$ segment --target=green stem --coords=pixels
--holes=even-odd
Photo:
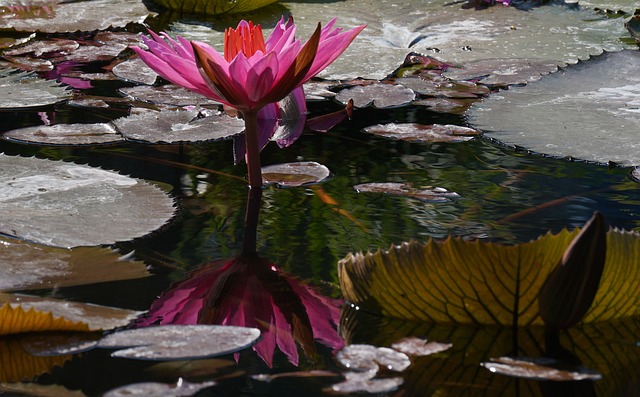
[[[248,110],[241,112],[243,116],[245,124],[245,134],[246,160],[248,172],[249,184],[250,188],[256,189],[260,189],[263,185],[260,160],[260,150],[258,140],[257,118],[258,112],[257,110]]]

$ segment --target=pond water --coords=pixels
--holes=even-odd
[[[263,190],[257,238],[259,254],[283,271],[307,283],[328,297],[341,298],[336,263],[350,252],[379,250],[406,241],[452,236],[511,244],[529,241],[545,233],[580,227],[598,210],[610,225],[631,231],[640,228],[640,192],[629,168],[611,167],[563,158],[551,158],[508,147],[484,138],[461,142],[410,142],[383,138],[362,132],[366,126],[394,122],[467,125],[463,115],[430,111],[422,106],[411,105],[390,109],[362,108],[327,133],[306,133],[293,145],[282,150],[272,143],[262,151],[262,165],[311,160],[327,166],[333,174],[321,184],[290,188],[268,186]],[[149,266],[153,276],[135,280],[26,291],[36,295],[142,311],[148,310],[158,295],[206,262],[237,256],[241,249],[247,196],[244,164],[233,165],[233,143],[229,140],[204,143],[165,144],[125,143],[110,145],[64,146],[36,145],[0,140],[0,152],[90,165],[157,183],[177,199],[177,216],[166,226],[148,236],[113,245],[123,253],[132,252]],[[541,329],[472,328],[413,323],[368,315],[345,304],[338,332],[348,342],[384,346],[410,335],[454,344],[450,351],[416,359],[411,368],[403,373],[404,385],[383,395],[406,396],[439,395],[464,396],[613,396],[632,395],[638,388],[637,320],[626,320],[606,325],[577,327],[561,337],[569,362],[573,360],[604,375],[600,381],[561,382],[524,380],[491,373],[479,364],[493,357],[512,355],[535,357],[544,355],[544,335]],[[94,349],[54,364],[31,379],[0,379],[0,384],[20,381],[65,387],[58,395],[100,395],[119,386],[146,381],[173,383],[182,378],[195,382],[214,380],[219,385],[202,390],[198,395],[229,396],[329,395],[325,389],[338,382],[343,369],[336,361],[332,349],[319,343],[314,361],[302,355],[296,367],[277,348],[272,369],[249,348],[235,357],[231,355],[158,368],[157,363],[113,358],[109,350]],[[100,122],[122,116],[127,110],[100,110],[75,107],[63,103],[38,109],[0,111],[1,132],[42,123],[40,111],[55,123]],[[441,203],[383,193],[357,192],[355,184],[404,181],[418,188],[441,187],[460,196]],[[84,92],[92,95],[119,96],[117,88],[134,84],[110,80]],[[310,117],[340,110],[343,106],[329,100],[309,103]],[[13,349],[3,349],[0,365],[19,365],[10,360]],[[294,373],[267,381],[256,380],[251,375]],[[20,337],[3,337],[8,347]],[[41,395],[27,389],[14,395]],[[309,370],[331,371],[322,376]],[[85,71],[92,71],[95,65],[87,65]]]

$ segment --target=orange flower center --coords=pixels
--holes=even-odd
[[[248,25],[238,27],[237,29],[229,28],[225,29],[224,44],[224,56],[227,61],[230,62],[241,52],[248,58],[252,56],[258,49],[264,53],[266,49],[262,30],[260,25],[255,25],[251,22],[248,22]]]

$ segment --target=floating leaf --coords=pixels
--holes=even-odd
[[[58,397],[87,397],[81,390],[70,390],[60,385],[51,384],[49,385],[45,385],[27,382],[15,383],[4,383],[0,383],[0,392],[10,393],[6,395],[35,396]],[[21,379],[31,379],[33,376],[26,376]],[[5,378],[0,373],[0,380]],[[39,373],[35,373],[34,376],[41,373],[47,371],[43,371]],[[60,364],[65,361],[58,360]],[[51,368],[55,365],[51,365],[47,368]]]
[[[184,12],[211,15],[234,13],[242,13],[264,7],[277,1],[278,0],[156,0],[156,2],[166,8],[174,10],[179,10]]]
[[[408,197],[430,202],[447,202],[460,197],[456,192],[451,192],[446,189],[438,187],[428,187],[430,188],[417,189],[406,183],[398,183],[390,182],[388,183],[370,183],[355,185],[354,189],[358,192],[382,193]]]
[[[0,29],[14,29],[18,31],[33,31],[50,33],[104,30],[110,27],[123,27],[131,22],[142,23],[151,13],[142,2],[135,0],[99,0],[67,2],[58,0],[45,3],[31,0],[21,4],[10,7],[3,7],[10,13],[3,13],[3,17],[0,21]]]
[[[450,349],[453,345],[450,343],[429,342],[423,339],[415,337],[406,337],[392,344],[391,347],[396,350],[411,356],[426,356],[438,353]]]
[[[22,333],[44,331],[58,331],[62,330],[69,331],[87,331],[88,327],[86,323],[82,322],[74,322],[61,317],[54,317],[51,312],[42,312],[31,308],[25,311],[21,306],[12,307],[12,305],[6,303],[0,307],[0,335],[17,334]]]
[[[480,135],[480,132],[471,128],[454,125],[444,125],[438,124],[426,125],[414,123],[389,123],[387,124],[382,124],[366,127],[363,131],[376,135],[382,136],[388,138],[404,140],[412,142],[461,142],[470,140]]]
[[[204,358],[232,353],[248,347],[256,341],[260,335],[260,331],[255,328],[232,326],[202,325],[170,325],[166,326],[147,327],[122,331],[108,335],[99,342],[98,347],[105,348],[119,348],[133,346],[127,349],[115,351],[111,356],[125,358],[147,360],[178,360]]]
[[[29,72],[20,72],[9,69],[0,71],[0,108],[8,109],[37,107],[41,106],[50,105],[64,100],[70,98],[71,92],[66,88],[61,86],[56,82],[39,78],[36,74]]]
[[[65,124],[47,125],[26,127],[8,131],[2,135],[3,138],[15,141],[53,145],[88,145],[123,142],[124,138],[116,132],[115,128],[111,124],[103,123],[93,123],[89,124]]]
[[[331,176],[328,168],[316,162],[294,162],[290,163],[276,164],[262,167],[263,184],[274,184],[285,187],[293,187],[322,182]]]
[[[163,383],[151,382],[137,383],[119,387],[108,392],[102,396],[106,397],[137,396],[158,396],[171,397],[192,396],[202,390],[216,385],[216,382],[210,381],[199,383],[191,383],[180,379],[177,384],[173,385]]]
[[[0,213],[2,217],[0,224],[0,232],[43,244],[65,247],[111,244],[117,241],[124,241],[150,233],[166,223],[174,214],[173,200],[157,187],[113,172],[91,167],[40,159],[0,155]]]
[[[567,366],[560,364],[555,360],[548,358],[525,358],[521,357],[515,358],[509,357],[491,358],[490,361],[481,364],[490,371],[496,373],[521,378],[551,381],[569,381],[592,380],[598,380],[603,377],[599,374],[581,367],[567,368]]]
[[[544,75],[558,71],[558,63],[551,61],[543,61],[532,59],[488,59],[468,63],[459,68],[451,68],[443,73],[446,77],[456,80],[472,80],[490,86],[503,86],[523,84],[538,80]]]
[[[640,128],[640,51],[623,51],[618,53],[608,53],[567,68],[528,85],[492,95],[480,103],[474,104],[469,112],[469,120],[472,125],[484,131],[485,135],[510,145],[515,145],[554,156],[569,156],[600,163],[611,162],[622,165],[640,165],[640,153],[637,149],[637,132]]]
[[[340,285],[345,299],[367,310],[391,317],[445,324],[528,326],[543,323],[538,310],[538,291],[579,231],[570,232],[565,230],[555,235],[548,234],[534,241],[513,246],[506,246],[480,241],[464,241],[459,238],[449,238],[443,241],[430,240],[425,243],[412,242],[392,247],[386,252],[350,254],[339,262]],[[640,315],[640,268],[635,265],[640,259],[640,235],[614,230],[607,232],[607,255],[599,291],[582,322],[606,321]]]
[[[9,304],[14,307],[20,307],[23,311],[27,312],[31,309],[41,312],[49,313],[55,318],[63,318],[72,323],[84,323],[90,331],[107,330],[127,325],[135,318],[142,313],[139,312],[104,306],[59,300],[48,298],[41,298],[24,295],[4,294],[0,294],[0,305]]]
[[[106,248],[96,247],[79,247],[72,250],[30,243],[18,240],[0,237],[0,245],[2,252],[0,259],[0,291],[34,289],[51,289],[63,287],[146,277],[150,275],[144,263],[138,261],[124,260],[117,251]]]
[[[218,105],[219,103],[211,100],[200,94],[189,91],[182,87],[171,84],[156,87],[144,85],[133,87],[122,88],[118,91],[127,96],[137,100],[144,101],[156,104],[166,104],[176,106],[213,105]]]
[[[405,354],[389,348],[360,344],[354,344],[343,347],[337,354],[336,358],[341,365],[350,370],[362,372],[377,371],[379,366],[391,371],[400,372],[404,371],[411,363],[409,357]]]
[[[402,385],[404,381],[402,377],[401,377],[366,379],[355,378],[348,375],[347,373],[347,380],[343,382],[334,385],[329,388],[329,391],[335,393],[340,394],[363,393],[369,393],[374,395],[392,392]]]
[[[154,84],[158,77],[158,75],[150,68],[138,57],[134,57],[124,62],[118,64],[112,68],[112,72],[119,78],[128,81],[151,85]]]
[[[409,104],[415,99],[415,94],[412,90],[401,85],[397,85],[384,83],[374,83],[366,85],[358,85],[351,88],[341,90],[335,97],[336,100],[346,105],[351,100],[353,100],[353,106],[357,108],[363,108],[371,105],[376,108],[384,108],[397,107]]]
[[[118,130],[128,139],[157,143],[162,142],[171,143],[218,140],[240,134],[244,131],[244,122],[240,119],[228,115],[224,113],[208,111],[205,109],[201,111],[191,110],[146,111],[126,117],[117,119],[113,121]]]

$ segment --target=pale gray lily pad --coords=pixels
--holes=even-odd
[[[442,343],[430,341],[416,337],[406,337],[392,344],[391,347],[396,350],[411,356],[426,356],[449,350],[453,345],[450,343]]]
[[[636,0],[572,0],[566,2],[577,2],[580,6],[588,8],[605,10],[618,11],[623,11],[628,13],[632,13],[638,8],[638,4]]]
[[[423,97],[434,97],[457,98],[461,99],[468,98],[476,98],[488,95],[490,91],[487,87],[476,84],[472,82],[462,81],[452,81],[451,79],[443,77],[439,75],[429,75],[425,76],[397,78],[395,82],[413,90],[416,93]]]
[[[54,317],[63,317],[69,321],[86,323],[91,331],[107,330],[128,325],[131,321],[140,316],[142,312],[104,306],[46,298],[25,295],[9,294],[2,293],[0,296],[0,306],[8,302],[13,307],[18,305],[26,311],[32,308],[39,311],[46,312],[51,312]]]
[[[76,354],[93,349],[97,344],[101,337],[100,333],[78,332],[48,332],[44,333],[32,333],[20,336],[20,343],[23,349],[31,355],[40,357],[59,356]]]
[[[356,185],[353,188],[359,193],[365,192],[374,193],[381,193],[408,197],[432,203],[447,202],[460,197],[460,195],[454,192],[451,192],[444,188],[438,187],[415,188],[409,184],[405,183],[390,182],[386,183],[368,183]]]
[[[115,250],[99,247],[79,247],[72,250],[29,243],[19,240],[0,237],[0,245],[3,254],[0,258],[0,291],[36,289],[51,289],[63,287],[146,277],[150,275],[143,262],[125,259]]]
[[[179,360],[205,358],[237,352],[250,346],[260,337],[259,329],[235,326],[207,325],[169,325],[149,327],[120,331],[106,336],[98,343],[98,347],[105,348],[129,348],[116,351],[112,353],[113,357],[147,360]]]
[[[79,390],[70,390],[60,385],[52,384],[44,385],[31,382],[17,382],[13,383],[5,382],[0,382],[0,392],[9,393],[6,395],[27,396],[65,397],[86,397],[86,394]]]
[[[571,157],[599,163],[613,163],[626,166],[640,165],[640,142],[637,135],[640,130],[640,51],[623,51],[616,53],[607,53],[545,77],[539,81],[492,95],[483,101],[474,104],[468,112],[470,124],[484,132],[487,136],[509,145],[515,145],[537,152],[560,157]]]
[[[426,125],[414,123],[390,123],[386,124],[380,124],[367,127],[363,130],[368,133],[389,138],[403,140],[413,142],[462,142],[471,140],[480,135],[479,131],[471,128],[454,125],[444,125],[438,124]]]
[[[329,178],[331,173],[329,169],[323,165],[316,162],[311,162],[297,162],[277,164],[262,167],[262,176],[264,184],[274,184],[283,187],[294,187],[322,182]]]
[[[168,143],[186,142],[209,141],[229,138],[244,132],[244,121],[238,118],[230,116],[222,112],[212,111],[205,109],[198,110],[167,110],[161,111],[147,110],[125,117],[114,120],[113,123],[124,137],[128,139],[157,143],[161,142]]]
[[[216,385],[215,381],[209,381],[198,383],[191,383],[181,379],[175,384],[170,384],[154,382],[148,382],[138,383],[122,386],[111,390],[104,394],[103,397],[123,397],[130,396],[159,397],[177,397],[192,396],[202,390]]]
[[[126,61],[118,64],[112,68],[112,72],[119,78],[128,81],[151,85],[155,83],[158,77],[159,76],[138,57],[134,57]]]
[[[549,381],[570,381],[593,380],[598,380],[602,378],[600,374],[582,367],[569,365],[560,363],[553,359],[549,358],[522,358],[500,357],[490,359],[490,361],[480,364],[492,372],[513,377]]]
[[[32,72],[23,72],[9,69],[0,71],[0,108],[8,109],[25,108],[29,108],[50,105],[57,103],[70,98],[72,93],[65,87],[54,81],[42,79]]]
[[[362,344],[353,344],[344,347],[337,353],[336,358],[341,365],[350,370],[358,372],[368,372],[377,370],[379,365],[389,371],[402,372],[411,365],[409,357],[405,354],[397,351],[393,349]]]
[[[2,135],[2,138],[14,141],[52,145],[89,145],[111,143],[123,142],[124,138],[120,135],[112,125],[107,123],[94,123],[90,124],[64,124],[33,126],[16,129],[8,131]]]
[[[14,29],[18,31],[41,32],[51,33],[62,32],[87,31],[104,30],[110,27],[123,27],[130,23],[143,23],[146,18],[152,14],[140,0],[97,0],[68,2],[60,1],[27,0],[12,8],[12,15],[5,14],[0,21],[0,29]]]
[[[461,64],[489,58],[530,59],[555,62],[559,65],[573,63],[606,50],[615,51],[631,47],[620,42],[617,37],[630,37],[621,22],[588,9],[574,9],[559,5],[549,5],[524,12],[513,7],[489,7],[485,10],[463,9],[460,2],[445,0],[418,0],[390,3],[374,0],[348,0],[336,2],[305,2],[280,0],[297,22],[296,35],[304,41],[310,37],[318,21],[325,24],[332,15],[340,15],[336,25],[348,29],[364,24],[368,25],[340,57],[318,76],[330,80],[343,80],[357,77],[380,80],[395,70],[410,51],[425,52],[432,48],[439,49],[438,58],[447,62]],[[179,34],[189,39],[205,41],[222,50],[224,28],[207,26],[198,29],[190,25],[175,23],[170,27],[171,35]],[[270,32],[269,26],[264,26],[265,35]]]
[[[420,100],[414,101],[412,105],[418,105],[423,106],[432,112],[447,113],[461,115],[465,113],[473,103],[480,99],[467,99],[445,98],[426,98]]]
[[[65,162],[5,155],[0,153],[0,232],[27,240],[53,246],[66,247],[101,245],[130,240],[148,234],[166,224],[173,216],[175,211],[173,199],[158,188],[145,182],[102,169]]]
[[[385,108],[398,107],[409,104],[415,99],[415,92],[409,88],[400,85],[384,83],[373,83],[371,84],[354,86],[350,88],[344,89],[337,93],[334,99],[346,105],[352,98],[354,107],[361,108],[372,106],[376,108]]]
[[[177,85],[168,84],[161,86],[147,86],[143,85],[118,89],[121,93],[133,99],[156,104],[164,104],[176,106],[217,105],[221,103],[212,100],[200,94],[195,93]]]
[[[539,80],[544,75],[554,72],[558,70],[557,62],[525,59],[488,59],[468,63],[459,68],[450,68],[442,75],[455,80],[473,80],[489,86],[498,86],[519,85]]]
[[[402,377],[379,378],[369,379],[359,379],[357,378],[353,379],[347,376],[347,380],[331,386],[329,389],[330,392],[337,394],[367,393],[376,395],[389,393],[398,389],[404,382]]]

